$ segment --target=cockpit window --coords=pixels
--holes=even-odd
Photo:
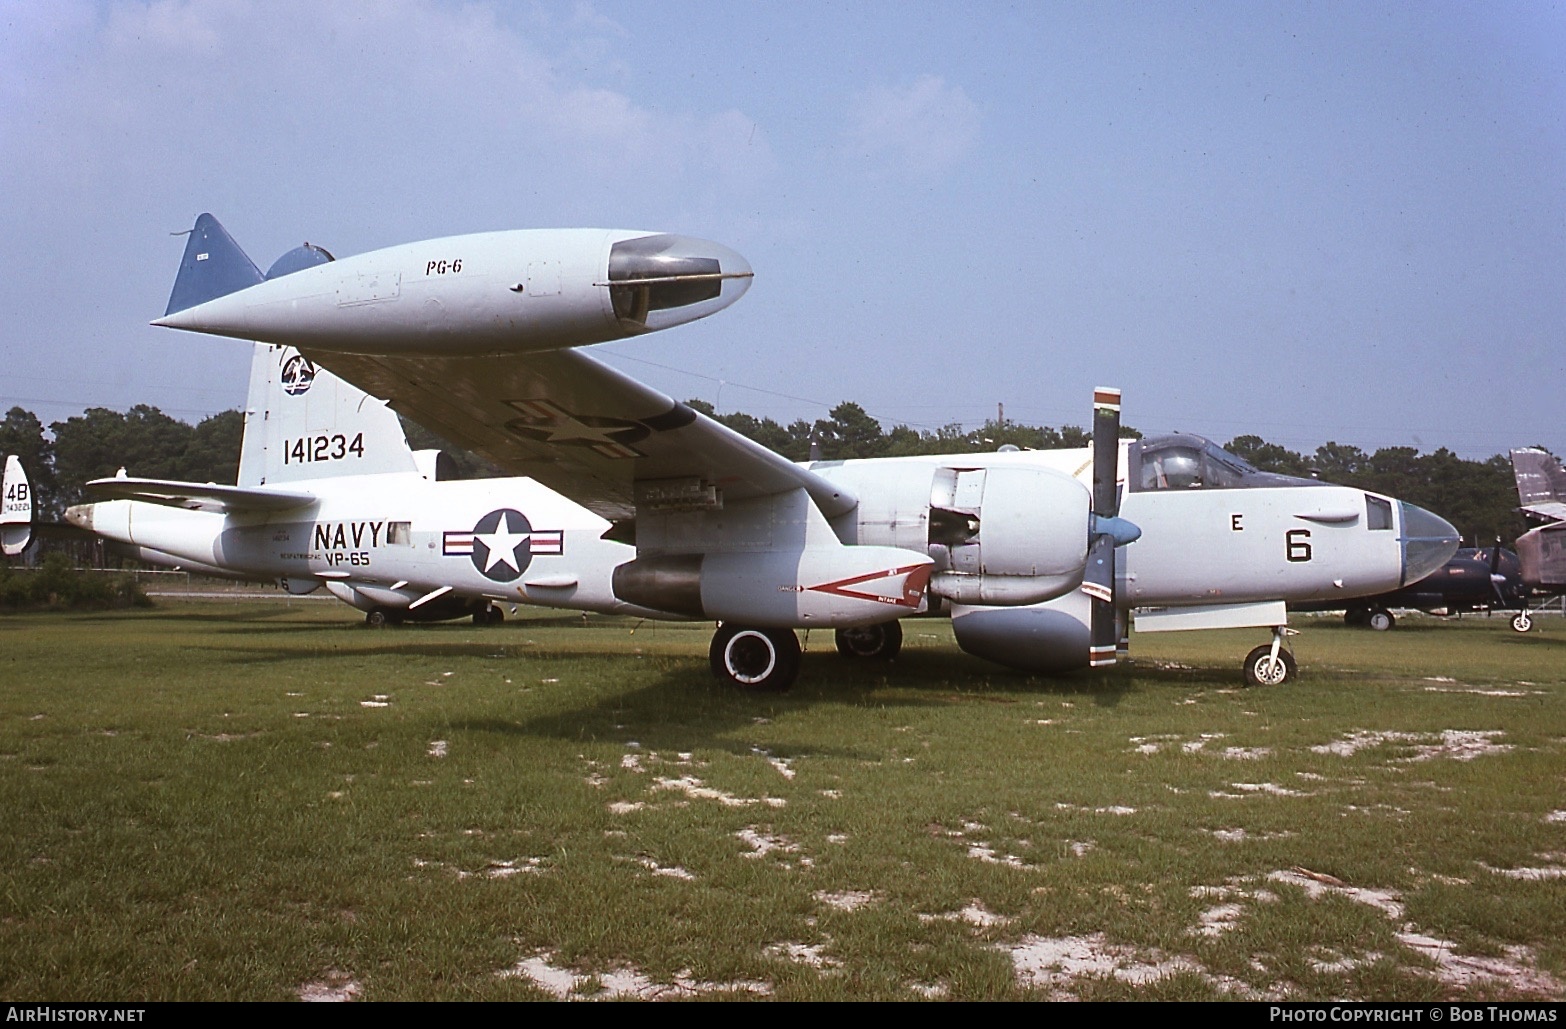
[[[1176,437],[1168,441],[1149,441],[1142,444],[1138,454],[1140,464],[1139,489],[1143,491],[1186,489],[1227,489],[1244,487],[1247,476],[1257,472],[1248,463],[1199,437]]]
[[[1391,501],[1386,499],[1366,494],[1366,525],[1369,530],[1391,530],[1393,526]]]

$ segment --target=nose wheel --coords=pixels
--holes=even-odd
[[[1273,642],[1257,647],[1248,654],[1243,665],[1247,684],[1253,686],[1279,686],[1293,680],[1297,674],[1297,665],[1291,653],[1282,647],[1284,638],[1298,633],[1284,626],[1278,626],[1273,629]]]

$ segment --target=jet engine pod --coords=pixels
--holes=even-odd
[[[1017,466],[974,468],[939,468],[935,473],[930,499],[929,550],[938,568],[932,579],[932,592],[961,604],[1017,606],[1042,602],[1076,589],[1082,582],[1088,551],[1091,498],[1087,489],[1071,478],[1046,469]]]
[[[931,559],[896,547],[838,546],[805,547],[798,550],[643,556],[615,568],[612,581],[615,597],[627,603],[672,614],[768,627],[858,626],[923,612]]]
[[[1020,607],[984,607],[956,604],[952,607],[953,629],[959,646],[968,653],[1010,667],[1039,673],[1058,673],[1088,668],[1090,661],[1091,627],[1091,599],[1082,591],[1074,591],[1046,603]]]

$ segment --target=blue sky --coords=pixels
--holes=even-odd
[[[755,266],[756,284],[739,304],[702,323],[596,349],[612,363],[670,393],[789,422],[853,399],[886,425],[979,424],[996,413],[1034,424],[1085,423],[1094,384],[1124,387],[1127,422],[1147,431],[1194,430],[1224,441],[1246,432],[1304,451],[1330,439],[1368,449],[1401,444],[1481,458],[1530,443],[1566,452],[1566,3],[537,3],[41,3],[0,1],[0,333],[0,407],[22,404],[49,422],[96,407],[150,403],[187,420],[242,404],[248,363],[244,344],[148,327],[165,305],[186,230],[200,211],[213,211],[261,266],[306,239],[342,255],[432,236],[502,228],[591,225],[689,233],[733,245]]]

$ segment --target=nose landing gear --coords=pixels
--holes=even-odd
[[[1280,686],[1292,680],[1297,676],[1297,665],[1291,653],[1283,648],[1283,640],[1288,636],[1298,635],[1298,631],[1284,626],[1274,626],[1272,643],[1257,647],[1248,654],[1244,662],[1244,668],[1247,684],[1254,686]]]

